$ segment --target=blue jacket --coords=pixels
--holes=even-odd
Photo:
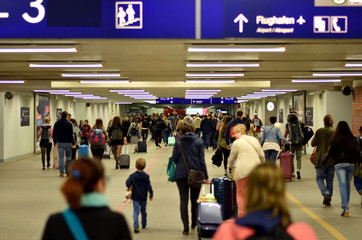
[[[72,143],[72,145],[76,145],[75,144],[73,136],[73,124],[67,120],[65,119],[60,119],[54,124],[53,135],[53,139],[54,143],[59,143],[57,142],[64,143]]]
[[[282,140],[284,141],[288,144],[290,144],[290,142],[286,139],[285,139],[281,133],[280,129],[279,129],[272,124],[265,127],[264,128],[262,136],[260,140],[260,142],[261,146],[264,142],[264,141],[269,142],[274,142],[279,144],[281,139]]]
[[[196,170],[203,171],[205,175],[205,179],[208,179],[208,175],[206,166],[205,162],[204,149],[204,145],[202,140],[196,135],[193,133],[189,132],[179,138],[184,155],[190,170],[192,169]],[[185,179],[189,176],[183,159],[181,154],[179,145],[178,140],[174,146],[173,151],[172,158],[176,165],[175,174],[175,180],[181,179]]]
[[[148,191],[150,194],[150,198],[153,198],[153,190],[150,181],[149,175],[147,174],[143,171],[137,171],[130,175],[126,181],[126,185],[128,189],[132,184],[133,188],[132,195],[132,200],[137,201],[143,201],[147,200],[147,195]]]
[[[205,134],[212,133],[214,128],[213,125],[213,123],[211,119],[207,118],[201,121],[200,129],[204,135]]]
[[[226,129],[225,136],[225,140],[227,145],[230,145],[230,143],[234,142],[236,138],[230,137],[230,132],[232,127],[238,124],[243,124],[245,125],[244,121],[240,118],[236,118],[234,119],[230,122],[229,123]]]

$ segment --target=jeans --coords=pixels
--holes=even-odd
[[[292,169],[293,173],[295,171],[294,162],[294,155],[296,155],[297,165],[297,169],[300,170],[301,168],[301,157],[302,153],[303,145],[292,145],[290,146],[291,152],[292,153],[293,153]]]
[[[164,129],[163,134],[164,143],[168,144],[168,138],[170,135],[170,131],[166,130],[165,131]]]
[[[360,179],[359,179],[356,177],[354,177],[354,184],[357,191],[361,196],[362,194],[362,178]]]
[[[192,225],[196,225],[197,223],[197,200],[199,196],[200,190],[199,188],[192,188],[188,186],[187,181],[186,179],[178,179],[176,181],[179,192],[180,198],[180,207],[181,219],[183,223],[184,227],[184,231],[188,232],[189,230],[189,224],[188,209],[189,193],[190,191],[191,209],[191,215]]]
[[[267,150],[264,150],[265,158],[266,161],[270,161],[274,163],[276,162],[277,154],[278,156],[278,151],[271,149]]]
[[[342,204],[341,208],[345,211],[349,210],[349,205],[348,207],[350,196],[350,183],[353,175],[354,169],[354,164],[343,163],[341,164],[337,164],[335,167],[335,171],[337,175],[338,179],[340,192]]]
[[[146,210],[147,200],[143,200],[145,201],[133,201],[133,210],[134,208],[133,214],[134,224],[134,228],[139,228],[139,224],[138,217],[141,209],[142,222],[142,226],[145,227],[147,224],[147,214]]]
[[[205,148],[208,149],[210,140],[210,137],[211,133],[202,133],[202,139],[204,143]]]
[[[316,181],[319,188],[323,196],[328,195],[332,196],[333,194],[333,182],[335,170],[335,167],[333,166],[321,166],[317,168],[316,169]]]
[[[64,151],[66,155],[66,161],[70,161],[71,159],[72,147],[72,143],[64,143],[58,142],[57,144],[59,156],[59,166],[60,174],[64,174],[64,167],[66,167],[66,165],[64,161]]]

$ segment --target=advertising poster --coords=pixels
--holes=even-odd
[[[294,109],[297,113],[297,114],[299,121],[300,121],[304,122],[304,118],[305,104],[305,93],[303,92],[299,93],[298,93],[294,95],[293,96],[293,103]]]
[[[56,111],[56,113],[57,121],[61,119],[62,108],[61,110],[61,108],[57,108]]]
[[[313,107],[306,107],[306,119],[305,124],[309,126],[313,126]]]
[[[30,108],[28,107],[21,107],[21,126],[30,126]]]
[[[36,125],[37,127],[43,125],[44,123],[44,118],[48,116],[49,116],[50,108],[50,95],[37,94],[36,97]]]
[[[283,109],[279,109],[279,121],[277,122],[282,123],[283,123]]]

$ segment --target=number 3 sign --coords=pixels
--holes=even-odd
[[[40,22],[44,19],[45,15],[45,9],[43,5],[42,6],[43,0],[36,0],[30,3],[30,7],[36,8],[38,11],[38,15],[35,17],[31,17],[28,13],[24,13],[22,16],[27,22],[35,24]]]

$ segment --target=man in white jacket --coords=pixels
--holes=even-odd
[[[235,166],[235,175],[236,189],[238,212],[238,216],[241,217],[245,215],[245,198],[246,194],[247,184],[248,177],[251,171],[258,165],[264,162],[264,153],[258,141],[255,137],[246,135],[246,129],[245,125],[241,124],[237,124],[233,129],[233,134],[236,140],[233,143],[230,154],[228,166],[230,170]]]

